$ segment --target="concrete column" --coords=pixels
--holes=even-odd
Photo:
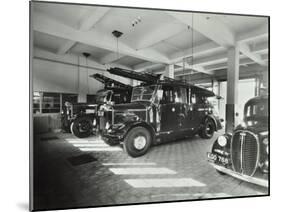
[[[237,107],[238,101],[238,92],[239,72],[239,48],[237,47],[232,47],[228,49],[228,59],[227,66],[228,64],[227,71],[227,92],[226,113],[226,118],[225,116],[226,124],[226,132],[232,132],[235,127],[239,123],[235,123],[238,121],[235,118],[235,108]]]
[[[174,65],[172,64],[168,64],[165,68],[164,76],[174,79]]]
[[[217,96],[219,91],[219,90],[218,86],[219,88],[219,83],[216,79],[212,79],[211,83],[212,85],[212,90]]]
[[[85,103],[87,101],[88,85],[88,80],[87,69],[80,66],[78,68],[78,89],[77,87],[78,95],[78,102],[81,103]],[[86,63],[86,61],[84,57],[79,57],[79,65],[85,65]]]
[[[255,96],[259,96],[260,95],[260,91],[261,83],[260,77],[256,77],[255,80]]]

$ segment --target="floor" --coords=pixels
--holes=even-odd
[[[34,179],[34,203],[36,209],[54,209],[123,204],[133,203],[156,202],[179,200],[201,199],[223,197],[257,195],[263,195],[268,193],[267,189],[248,183],[238,180],[226,175],[220,175],[209,165],[206,159],[206,152],[210,150],[212,144],[218,135],[218,132],[212,139],[206,140],[200,139],[199,137],[168,143],[152,147],[146,155],[138,158],[131,158],[124,153],[121,147],[111,147],[107,145],[98,137],[93,137],[86,139],[79,139],[67,133],[51,133],[35,136]]]

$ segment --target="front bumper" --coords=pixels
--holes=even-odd
[[[120,143],[123,142],[124,134],[122,132],[110,131],[109,131],[106,130],[102,132],[102,136],[104,140],[105,139],[113,141],[116,143]]]
[[[219,165],[214,163],[213,161],[208,161],[215,169],[219,171],[234,177],[241,180],[255,184],[265,187],[268,187],[268,180],[264,179],[262,179],[241,174],[234,171],[225,167]]]

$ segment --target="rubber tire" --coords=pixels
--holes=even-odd
[[[123,148],[126,153],[132,157],[139,157],[145,154],[146,154],[150,147],[152,142],[151,134],[150,133],[146,128],[140,126],[138,127],[132,128],[127,134],[125,137],[123,145]],[[147,140],[145,147],[141,150],[136,149],[134,146],[133,141],[136,136],[139,136],[137,135],[142,135],[146,137],[146,142]]]
[[[208,139],[212,138],[214,134],[215,130],[215,126],[213,121],[208,119],[207,119],[204,124],[203,128],[198,132],[200,133],[198,133],[201,138]],[[207,130],[208,127],[211,128],[212,132],[211,130],[211,133],[208,133]]]
[[[73,127],[74,121],[72,121],[70,125],[70,130],[71,134],[75,135],[74,134],[73,131]]]
[[[71,130],[74,135],[79,138],[84,138],[89,137],[92,133],[93,129],[92,131],[92,121],[89,117],[83,116],[81,117],[79,117],[72,122],[71,126]],[[80,122],[83,122],[81,121],[87,122],[90,126],[88,130],[84,132],[80,132],[79,130],[79,126],[78,126]]]

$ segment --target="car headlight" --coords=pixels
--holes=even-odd
[[[268,142],[268,138],[264,138],[262,142],[263,142],[264,145],[268,145],[269,141]]]
[[[222,147],[226,146],[227,142],[227,138],[224,136],[219,136],[218,139],[218,144]]]
[[[262,141],[262,142],[266,147],[265,148],[267,155],[269,152],[269,144],[268,146],[269,142],[268,138],[264,138]]]

